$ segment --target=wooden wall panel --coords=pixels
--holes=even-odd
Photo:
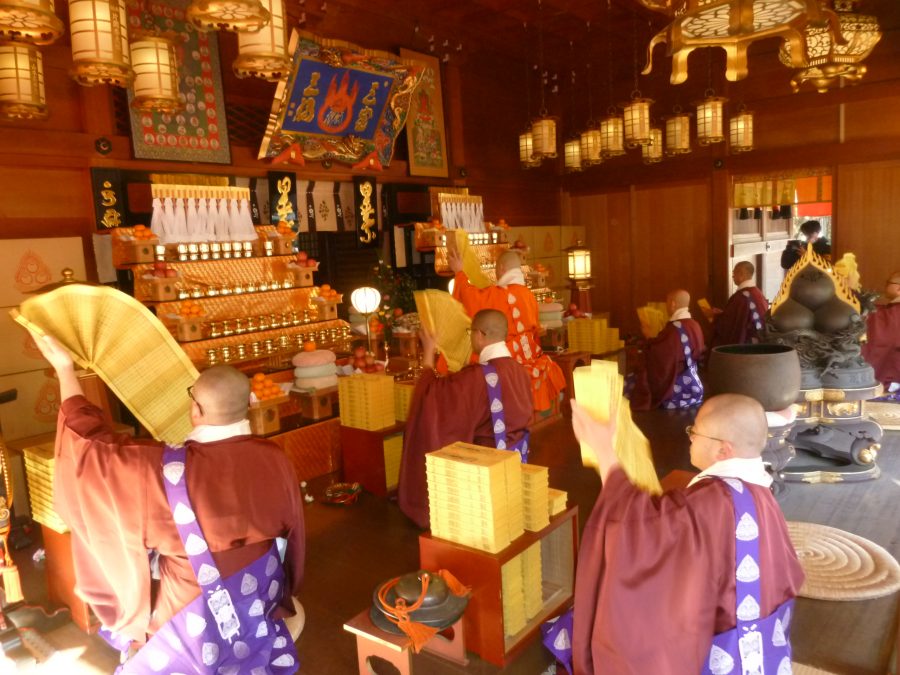
[[[862,277],[863,287],[881,290],[888,275],[900,268],[900,239],[897,235],[900,230],[900,162],[840,166],[838,170],[837,179],[835,253],[839,256],[846,252],[855,252]]]
[[[845,138],[849,141],[878,139],[888,137],[900,137],[900,94],[890,97],[854,102],[849,102],[844,106],[845,114]]]
[[[36,227],[50,226],[55,219],[84,218],[89,222],[93,219],[93,210],[89,171],[84,167],[76,167],[71,169],[39,167],[20,167],[0,165],[0,220],[11,221],[34,220]]]

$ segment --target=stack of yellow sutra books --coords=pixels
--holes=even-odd
[[[429,498],[431,532],[434,536],[492,553],[500,552],[524,532],[521,462],[518,453],[462,443],[455,443],[425,456]]]
[[[547,467],[528,464],[521,465],[523,490],[524,526],[527,531],[538,532],[549,525],[549,471]]]
[[[576,402],[599,422],[607,422],[612,419],[616,421],[616,430],[612,442],[618,462],[632,483],[651,494],[660,494],[662,490],[653,463],[648,440],[632,420],[628,401],[623,396],[623,377],[618,373],[617,364],[609,361],[593,360],[590,365],[576,368],[573,373]],[[598,467],[596,451],[583,442],[580,447],[584,466]]]

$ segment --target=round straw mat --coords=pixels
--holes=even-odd
[[[900,590],[900,564],[883,548],[875,543],[849,532],[822,525],[804,522],[788,522],[788,532],[806,576],[806,580],[798,595],[804,597],[823,600],[848,601],[870,599],[885,596]]]
[[[875,421],[886,430],[900,430],[900,404],[890,402],[870,401],[866,403],[865,410],[869,417]]]

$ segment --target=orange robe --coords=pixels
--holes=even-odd
[[[506,315],[509,328],[506,344],[514,359],[525,367],[531,378],[534,409],[538,411],[548,410],[565,386],[565,377],[559,366],[541,351],[539,335],[539,315],[537,302],[532,292],[524,285],[514,284],[504,287],[494,285],[481,289],[471,284],[463,271],[456,273],[453,296],[462,303],[468,315],[473,316],[479,311],[486,309],[498,310]]]

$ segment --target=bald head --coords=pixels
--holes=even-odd
[[[736,394],[722,394],[708,399],[703,405],[698,413],[695,426],[701,428],[703,433],[728,442],[733,446],[735,457],[751,458],[758,457],[766,443],[767,437],[767,422],[763,406],[756,400],[747,396]]]
[[[676,310],[689,307],[690,301],[690,295],[685,289],[676,289],[668,293],[666,302],[670,315]]]
[[[472,325],[473,330],[480,331],[490,343],[505,341],[508,333],[508,323],[505,314],[497,310],[489,309],[478,311],[473,318]]]
[[[210,368],[202,372],[193,386],[193,397],[202,416],[196,420],[194,424],[225,425],[241,421],[247,417],[251,384],[245,375],[231,366],[219,365]]]
[[[889,300],[893,300],[896,298],[900,297],[900,270],[899,270],[892,273],[888,278],[885,289],[885,294]]]
[[[511,270],[521,267],[522,260],[518,252],[511,249],[507,249],[496,259],[496,273],[498,279]]]

